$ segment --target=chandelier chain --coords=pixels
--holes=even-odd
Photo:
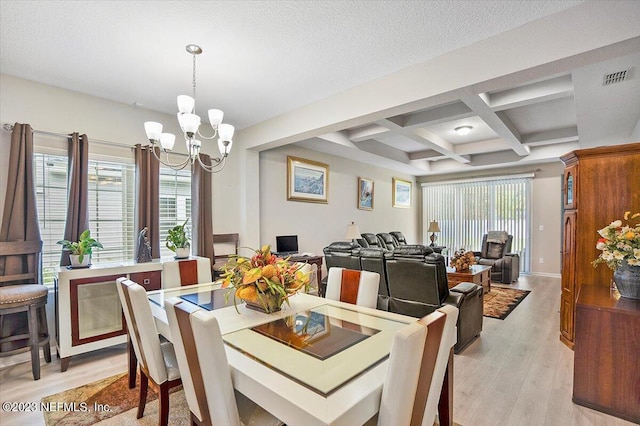
[[[193,66],[192,83],[193,93],[194,103],[193,114],[196,114],[196,108],[195,104],[196,96],[196,54],[194,53],[192,54],[193,60]]]

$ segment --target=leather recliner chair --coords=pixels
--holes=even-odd
[[[361,248],[358,244],[351,242],[334,242],[323,249],[327,272],[332,267],[339,267],[348,269],[361,270],[359,252]],[[325,294],[326,282],[327,277],[325,277],[320,284],[319,292],[322,297]]]
[[[380,246],[385,250],[389,251],[393,251],[396,246],[398,246],[398,243],[393,236],[388,233],[378,233],[377,236]]]
[[[482,242],[481,251],[473,251],[478,264],[491,266],[491,281],[499,282],[505,284],[510,284],[519,278],[519,255],[514,253],[510,253],[513,239],[513,235],[507,235],[505,242],[492,241],[488,238],[488,234],[484,234]]]
[[[398,231],[393,231],[388,233],[394,238],[397,243],[396,246],[401,245],[406,245],[407,243],[406,239],[402,232]]]
[[[449,290],[444,257],[425,246],[398,246],[387,260],[386,265],[389,294],[389,311],[420,318],[445,304],[456,306],[460,310],[457,325],[457,342],[454,348],[454,353],[459,353],[478,337],[482,329],[483,292],[482,287],[471,283],[461,283]]]
[[[362,248],[359,252],[361,269],[366,271],[377,272],[380,276],[377,309],[388,311],[388,306],[389,292],[388,287],[385,261],[387,256],[390,255],[379,248]]]
[[[362,233],[361,235],[362,239],[358,239],[358,243],[363,247],[368,248],[380,248],[379,240],[378,239],[375,234],[371,233]]]

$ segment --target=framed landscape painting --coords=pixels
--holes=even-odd
[[[402,208],[411,208],[411,196],[412,186],[411,182],[397,178],[393,178],[393,188],[392,193],[393,207]]]
[[[328,189],[329,167],[327,164],[296,157],[288,156],[287,161],[288,165],[287,170],[287,200],[322,203],[328,203]]]
[[[374,204],[374,181],[369,179],[358,177],[358,209],[367,210],[373,210]]]

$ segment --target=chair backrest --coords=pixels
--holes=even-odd
[[[433,426],[438,408],[440,393],[444,380],[445,374],[450,356],[454,356],[452,352],[457,340],[456,330],[456,326],[459,314],[458,308],[450,305],[445,305],[437,310],[446,315],[446,319],[439,347],[435,366],[424,411],[422,422],[422,426]],[[453,370],[448,373],[453,375]]]
[[[204,384],[190,321],[190,314],[202,309],[175,296],[164,301],[164,305],[169,325],[177,361],[181,376],[185,396],[191,413],[199,419],[201,424],[211,424],[205,392]]]
[[[506,256],[506,254],[511,252],[513,237],[512,235],[506,235],[506,239],[502,242],[497,239],[495,240],[489,238],[489,235],[494,234],[494,230],[488,234],[485,234],[483,237],[481,249],[481,257],[488,259],[500,259]],[[498,232],[497,234],[502,234]]]
[[[387,259],[386,266],[390,298],[389,303],[389,310],[395,312],[416,317],[421,317],[440,307],[449,293],[448,286],[438,279],[438,268],[436,264],[428,263],[426,258],[434,253],[431,249],[424,246],[403,245],[394,249],[393,255]]]
[[[382,309],[386,310],[386,306],[383,307],[379,305],[382,303],[386,305],[389,294],[386,270],[385,259],[386,254],[381,248],[364,248],[360,250],[360,257],[361,269],[365,271],[375,272],[380,275],[379,294],[379,300],[378,309]]]
[[[308,294],[319,295],[318,270],[318,264],[302,263],[296,263],[299,269],[303,273],[309,273],[309,287]]]
[[[417,388],[423,353],[427,336],[427,327],[420,323],[414,322],[398,330],[394,335],[390,354],[388,370],[383,387],[377,425],[384,426],[409,425],[411,418]]]
[[[377,303],[378,290],[380,277],[378,273],[340,268],[329,268],[325,296],[328,299],[336,300],[376,309]]]
[[[168,377],[166,366],[164,360],[158,333],[145,289],[138,284],[125,278],[118,278],[116,285],[125,316],[129,334],[138,361],[153,381],[159,384],[167,381]]]
[[[350,269],[360,269],[360,263],[359,252],[360,248],[357,244],[350,242],[334,242],[323,249],[325,259],[325,263],[327,270],[333,267],[340,267]]]
[[[399,245],[403,245],[407,244],[406,239],[402,232],[398,231],[393,231],[388,233],[396,240],[398,246]]]
[[[163,288],[171,288],[195,284],[212,282],[211,266],[209,258],[200,257],[195,259],[189,259],[163,262]]]
[[[221,425],[240,426],[240,420],[231,377],[231,370],[228,363],[220,330],[217,319],[210,312],[199,310],[190,314],[190,320],[194,345],[197,353],[202,377],[207,379],[203,380],[208,410],[213,425]]]
[[[41,262],[40,258],[42,250],[42,241],[16,241],[14,242],[0,242],[0,286],[27,283],[41,283],[41,277],[40,266]]]
[[[362,239],[364,239],[366,243],[366,247],[380,247],[380,245],[378,239],[376,235],[372,233],[362,233],[361,235]]]
[[[218,250],[214,249],[215,255],[215,259],[227,258],[234,254],[237,255],[239,247],[239,233],[229,233],[227,234],[213,234],[213,241],[214,247],[217,245],[224,250],[220,250],[220,254]]]
[[[386,251],[391,251],[398,245],[396,239],[388,233],[378,233],[377,236],[379,241],[382,248],[388,250]]]

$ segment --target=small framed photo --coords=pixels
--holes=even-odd
[[[373,210],[374,204],[374,181],[366,178],[358,177],[358,209],[365,210]]]
[[[288,165],[287,170],[287,200],[294,201],[312,202],[321,203],[328,203],[328,198],[329,166],[323,163],[296,157],[288,156],[287,161]]]
[[[393,207],[400,208],[411,208],[412,186],[411,182],[397,178],[393,178],[393,189],[392,191]]]

